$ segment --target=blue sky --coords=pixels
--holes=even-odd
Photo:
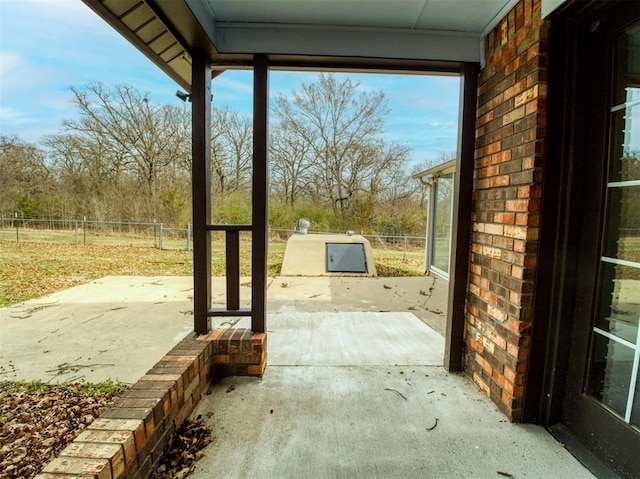
[[[151,100],[160,103],[180,103],[174,95],[179,86],[105,23],[79,0],[0,0],[0,135],[16,135],[27,142],[38,144],[43,135],[61,132],[61,119],[74,117],[76,113],[71,102],[70,86],[80,87],[91,81],[100,81],[107,85],[128,84],[148,93]],[[442,155],[455,151],[456,146],[459,81],[454,77],[411,75],[355,74],[338,74],[360,82],[363,89],[384,90],[390,111],[385,120],[387,140],[405,143],[411,148],[411,162],[435,161]],[[243,113],[251,113],[252,74],[245,71],[229,71],[213,80],[214,104],[227,106]],[[314,80],[315,74],[299,72],[272,72],[270,79],[271,94],[289,91]]]

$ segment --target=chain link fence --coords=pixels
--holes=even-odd
[[[183,228],[170,228],[161,223],[153,222],[106,222],[83,219],[79,220],[37,219],[15,217],[13,218],[0,218],[0,240],[9,241],[40,242],[82,245],[116,245],[150,247],[174,250],[190,250],[192,246],[192,229],[190,224]]]
[[[83,219],[60,220],[56,219],[36,219],[16,217],[12,218],[0,218],[0,240],[7,241],[40,242],[83,245],[115,245],[149,247],[170,250],[191,250],[193,246],[192,239],[192,227],[190,223],[184,228],[171,228],[157,222],[108,222]],[[402,253],[425,251],[425,237],[397,234],[361,234],[370,241],[373,248]],[[294,229],[271,227],[269,231],[269,240],[273,243],[285,243],[291,235],[298,232]],[[212,242],[223,242],[224,238],[222,232],[211,232]],[[251,242],[251,233],[241,233],[241,242]],[[332,232],[309,231],[309,234],[337,234]]]
[[[406,253],[424,252],[426,238],[423,236],[416,236],[401,234],[391,235],[393,234],[381,234],[375,233],[371,234],[363,233],[362,236],[368,239],[373,249],[382,249],[388,251],[395,251],[402,254],[406,257]],[[286,242],[291,235],[297,233],[296,229],[270,228],[270,233],[269,238],[271,242]],[[344,234],[344,232],[337,233],[335,232],[322,232],[310,230],[308,234]]]

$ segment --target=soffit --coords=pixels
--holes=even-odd
[[[324,26],[337,26],[363,28],[390,28],[428,30],[448,30],[481,33],[486,26],[509,0],[259,0],[204,0],[211,17],[218,23],[237,23]]]
[[[312,65],[317,58],[320,65],[348,65],[351,58],[359,68],[368,63],[381,66],[417,62],[418,69],[430,68],[446,71],[463,62],[480,62],[482,35],[496,24],[515,4],[517,0],[82,0],[182,86],[189,91],[191,79],[191,51],[197,48],[207,53],[214,68],[221,69],[250,64],[253,54],[261,53],[268,54],[273,64],[305,63]]]

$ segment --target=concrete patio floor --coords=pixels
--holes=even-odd
[[[441,336],[410,313],[368,313],[280,313],[269,316],[269,365],[263,379],[233,377],[218,381],[209,395],[204,396],[194,414],[204,416],[217,437],[207,448],[192,477],[198,479],[214,477],[235,478],[257,477],[264,478],[594,478],[566,449],[539,426],[510,424],[489,400],[465,376],[446,373],[441,367],[444,342]]]
[[[193,279],[189,277],[151,277],[109,276],[40,298],[0,309],[0,380],[41,380],[49,382],[80,380],[95,382],[111,379],[133,384],[193,328]],[[268,297],[270,313],[294,312],[411,311],[444,335],[447,282],[431,277],[389,278],[320,277],[316,278],[276,277],[269,278]],[[225,288],[224,278],[214,277],[212,281],[214,306],[222,306]],[[241,297],[244,306],[250,297],[250,279],[241,278]],[[214,326],[230,326],[237,321],[229,318],[215,318]]]
[[[432,278],[319,278],[279,277],[270,279],[269,290],[268,344],[269,364],[263,379],[229,378],[215,383],[195,412],[208,419],[216,436],[192,477],[259,478],[501,478],[594,478],[588,471],[540,426],[510,424],[491,402],[464,376],[447,374],[442,368],[444,313],[446,306],[446,282]],[[108,378],[134,383],[192,328],[191,278],[109,277],[22,304],[0,309],[0,379],[39,379],[59,382],[77,379],[97,382]],[[214,278],[214,291],[224,291],[222,279]],[[243,280],[242,297],[249,298],[249,281]],[[237,321],[221,318],[216,325],[233,325]],[[248,326],[247,317],[237,322],[238,327]],[[220,303],[222,295],[214,294],[214,301]]]

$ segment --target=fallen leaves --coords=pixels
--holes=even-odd
[[[4,381],[0,383],[0,476],[4,479],[32,479],[51,460],[52,460],[124,392],[126,386],[108,381],[97,384],[85,384],[79,383],[52,385],[36,381],[27,383]],[[203,448],[212,441],[210,429],[200,417],[185,420],[166,447],[159,466],[154,475],[154,479],[182,479],[195,468],[195,463],[204,455]]]
[[[202,418],[202,415],[192,419],[186,419],[176,431],[173,437],[168,444],[164,451],[158,467],[153,476],[154,479],[182,479],[194,470],[196,466],[196,462],[204,455],[203,449],[213,440],[211,436],[211,431]]]
[[[58,455],[74,438],[119,397],[125,386],[109,382],[97,385],[75,384],[50,385],[39,382],[22,383],[3,381],[0,386],[0,477],[8,479],[20,478],[29,479],[36,475],[44,465]]]

